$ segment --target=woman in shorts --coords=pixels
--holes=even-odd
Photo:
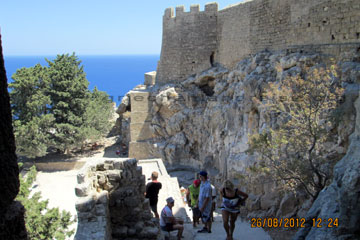
[[[245,201],[248,197],[248,195],[234,187],[234,185],[231,181],[227,180],[225,180],[221,189],[220,194],[222,198],[221,210],[222,210],[223,225],[227,235],[227,240],[233,240],[233,234],[235,227],[235,222],[240,212],[240,207],[241,203]]]

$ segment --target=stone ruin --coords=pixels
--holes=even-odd
[[[157,220],[153,218],[150,211],[148,199],[144,197],[145,187],[145,177],[142,173],[142,167],[137,165],[137,159],[112,159],[108,160],[99,160],[87,163],[80,171],[77,177],[78,184],[75,190],[76,194],[79,198],[76,203],[76,207],[78,218],[78,228],[74,239],[78,240],[103,239],[157,239],[160,235],[159,226]]]

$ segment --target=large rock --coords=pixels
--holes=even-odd
[[[260,106],[259,102],[253,99],[262,99],[262,94],[271,82],[280,82],[288,77],[298,74],[308,68],[323,66],[329,62],[327,56],[309,53],[290,53],[285,51],[273,52],[263,51],[239,62],[235,68],[230,70],[216,66],[190,77],[180,84],[171,84],[155,88],[152,93],[155,99],[151,112],[152,116],[151,127],[154,134],[154,143],[160,155],[169,164],[190,166],[196,169],[203,168],[217,171],[217,179],[220,181],[226,178],[236,180],[243,186],[245,191],[254,194],[256,200],[250,208],[277,216],[288,216],[297,214],[296,210],[301,210],[302,216],[308,207],[296,206],[303,203],[307,199],[295,199],[287,195],[281,206],[279,199],[270,195],[277,190],[277,186],[264,176],[252,177],[247,170],[257,162],[256,155],[247,154],[249,135],[262,131],[270,126],[279,126],[278,118],[269,116],[268,111]],[[341,85],[346,88],[344,102],[340,110],[341,122],[332,132],[336,133],[329,147],[336,153],[336,158],[341,159],[349,145],[349,135],[354,132],[355,116],[353,109],[353,102],[357,98],[360,81],[358,75],[359,63],[348,57],[346,62],[338,62],[339,77],[334,81],[340,81]],[[214,182],[219,188],[221,182]]]

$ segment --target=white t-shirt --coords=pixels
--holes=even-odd
[[[216,197],[217,196],[217,192],[215,187],[211,184],[212,192],[212,197]]]
[[[170,222],[165,218],[169,217],[173,217],[173,215],[172,211],[169,206],[166,205],[162,210],[161,212],[160,219],[160,226],[164,227],[165,226],[167,225],[165,224]]]

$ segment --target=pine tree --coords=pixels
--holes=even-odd
[[[49,84],[49,80],[46,73],[46,69],[39,64],[34,67],[18,69],[12,77],[14,81],[8,85],[11,90],[10,95],[14,121],[15,137],[17,148],[16,150],[18,154],[27,156],[32,158],[35,157],[44,156],[48,147],[51,142],[50,134],[54,119],[53,115],[49,113],[51,101],[49,96],[47,94]]]
[[[56,148],[60,149],[65,152],[78,145],[82,145],[83,140],[83,132],[82,128],[84,123],[84,116],[88,103],[90,93],[88,89],[88,82],[82,66],[80,66],[81,63],[73,52],[72,56],[68,54],[62,55],[58,55],[56,59],[52,62],[47,60],[49,67],[47,72],[50,80],[50,85],[49,92],[52,104],[52,112],[55,118],[55,129],[54,140],[56,144]]]
[[[49,67],[43,67],[39,64],[34,67],[19,69],[12,77],[14,81],[10,85],[11,91],[10,95],[13,112],[14,127],[17,149],[18,154],[32,158],[46,155],[49,146],[67,153],[71,149],[82,147],[88,141],[95,141],[104,136],[109,129],[111,125],[109,121],[112,117],[113,112],[113,108],[106,93],[98,91],[96,87],[92,93],[88,89],[89,82],[87,80],[81,63],[75,55],[64,54],[66,55],[58,55],[54,61],[47,60]]]
[[[97,90],[96,86],[91,94],[91,98],[87,107],[86,111],[84,115],[84,126],[87,130],[86,138],[95,141],[100,138],[104,136],[110,130],[111,126],[111,120],[114,113],[114,109],[111,102],[109,100],[109,96],[105,92]]]

